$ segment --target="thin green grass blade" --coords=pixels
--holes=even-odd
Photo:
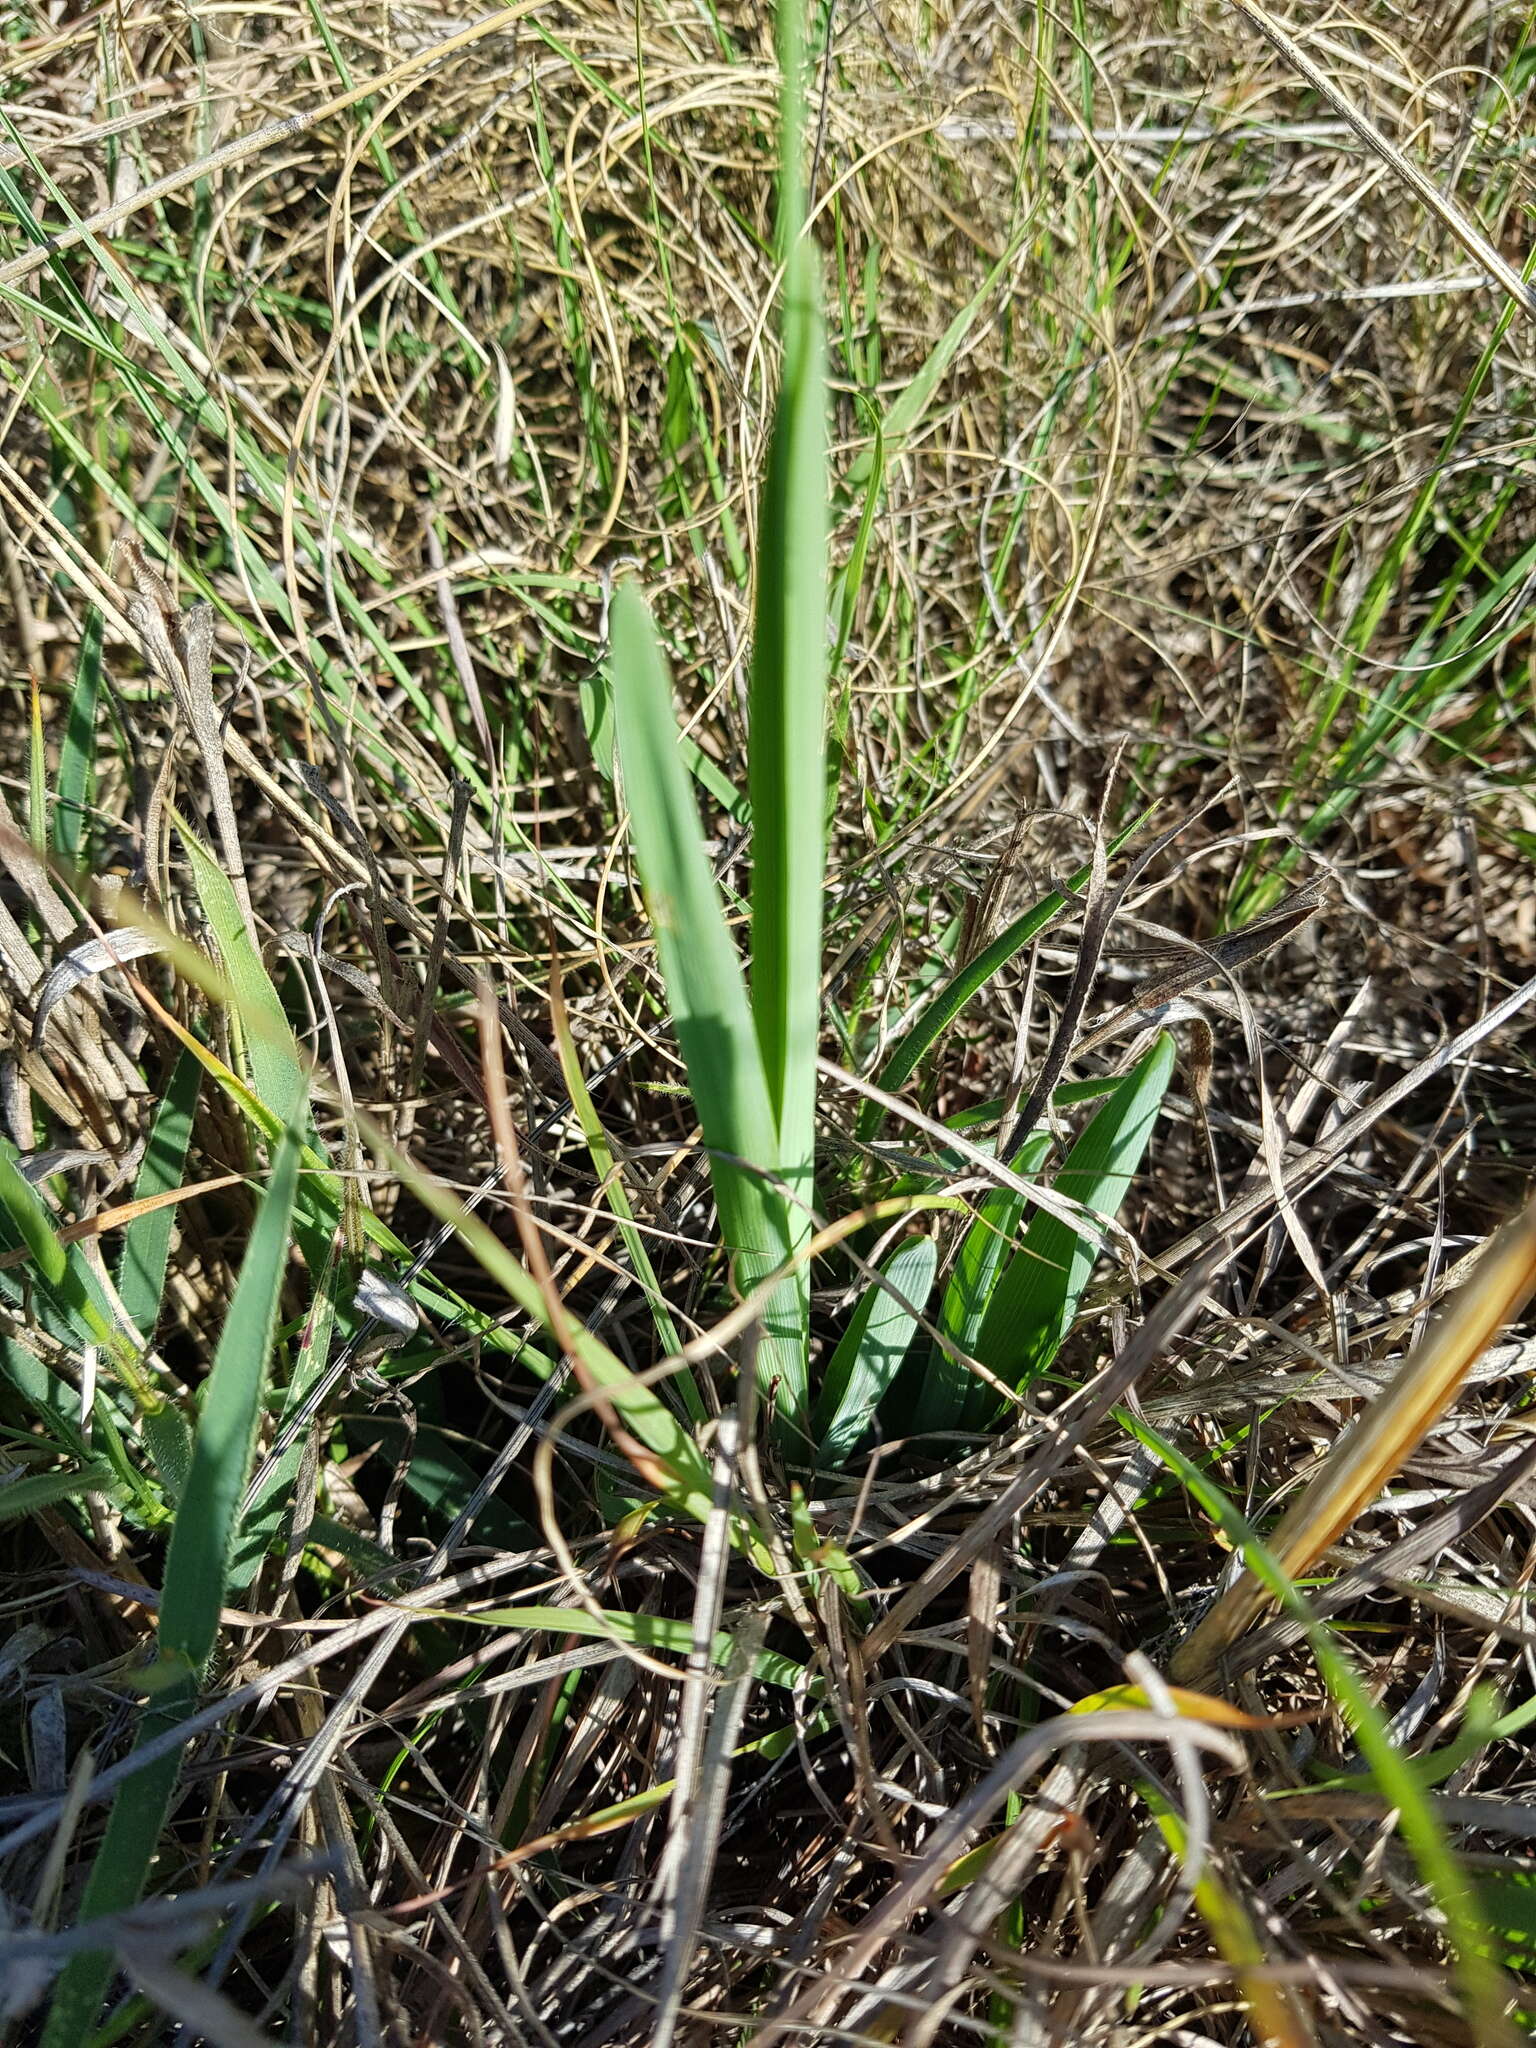
[[[939,1253],[932,1237],[909,1238],[896,1248],[880,1270],[891,1291],[873,1282],[864,1292],[828,1365],[816,1412],[817,1464],[824,1469],[835,1469],[844,1463],[869,1428],[878,1407],[905,1360],[931,1292]]]
[[[40,1197],[17,1166],[15,1153],[8,1141],[0,1141],[0,1249],[25,1249],[35,1270],[28,1279],[0,1272],[0,1297],[13,1301],[53,1335],[74,1346],[99,1346],[142,1415],[165,1405],[139,1369],[139,1349],[120,1328],[98,1280],[80,1246],[62,1244]]]
[[[556,1004],[553,1022],[556,1047],[570,1100],[598,1178],[601,1196],[615,1217],[623,1243],[652,1317],[659,1342],[668,1356],[678,1353],[683,1346],[633,1211],[613,1149],[592,1100],[561,1003]],[[690,1372],[681,1372],[673,1381],[694,1423],[702,1423],[708,1411]]]
[[[201,1079],[201,1067],[189,1052],[181,1052],[154,1120],[134,1190],[135,1202],[163,1196],[182,1185]],[[130,1320],[148,1343],[152,1343],[161,1308],[169,1250],[175,1224],[175,1206],[168,1203],[133,1219],[125,1229],[116,1276],[117,1291]]]
[[[206,1388],[191,1464],[168,1549],[159,1621],[160,1665],[152,1675],[158,1681],[139,1729],[139,1746],[180,1723],[195,1705],[198,1679],[214,1648],[240,1510],[265,1392],[267,1368],[287,1265],[300,1150],[297,1132],[291,1126],[280,1145],[228,1310]],[[174,1750],[126,1781],[117,1795],[80,1909],[82,1922],[132,1906],[140,1897],[175,1786],[180,1757]],[[110,1955],[89,1951],[73,1958],[61,1977],[42,2048],[78,2048],[95,2021],[111,1969]]]
[[[707,1147],[723,1235],[743,1292],[757,1285],[791,1256],[793,1245],[785,1197],[767,1178],[779,1171],[779,1136],[743,975],[704,847],[690,783],[682,764],[668,678],[647,607],[638,592],[625,585],[615,595],[612,616],[612,664],[617,742],[636,855],[675,1027]],[[789,1280],[770,1302],[759,1352],[759,1377],[776,1380],[780,1413],[803,1427],[807,1376],[801,1289]]]
[[[229,879],[180,816],[176,826],[185,846],[199,900],[217,945],[232,994],[234,1018],[242,1031],[252,1087],[265,1105],[285,1126],[308,1091],[305,1067],[279,997],[254,944]]]
[[[1039,1210],[1033,1218],[1021,1246],[1003,1272],[982,1319],[974,1354],[1007,1384],[1022,1389],[1049,1366],[1070,1329],[1098,1252],[1095,1246],[1058,1217]],[[1068,1154],[1052,1186],[1095,1216],[1116,1216],[1149,1140],[1173,1071],[1176,1043],[1166,1031],[1098,1111]]]
[[[1016,233],[971,298],[960,309],[912,379],[888,409],[884,423],[884,442],[887,455],[899,454],[902,442],[919,426],[944,375],[1002,279],[1006,276],[1031,228],[1027,221]],[[851,495],[864,490],[877,458],[873,446],[856,459],[845,476],[843,489]]]
[[[459,1624],[467,1622],[499,1629],[525,1629],[620,1642],[646,1649],[688,1655],[696,1645],[692,1619],[629,1611],[531,1605],[526,1607],[482,1608],[466,1613],[443,1609],[441,1618]],[[766,1682],[789,1690],[805,1684],[806,1664],[779,1651],[762,1650],[753,1662],[757,1675]],[[730,1654],[736,1638],[722,1629],[712,1639],[712,1659],[723,1666]],[[824,1687],[813,1680],[810,1696],[815,1697]],[[422,1605],[417,1611],[426,1616],[438,1611]]]
[[[52,827],[54,854],[65,871],[78,871],[89,855],[89,814],[94,795],[96,747],[95,727],[102,670],[104,614],[94,605],[87,615],[60,753]]]
[[[947,979],[892,1047],[877,1077],[879,1088],[891,1094],[904,1085],[922,1059],[985,985],[1019,952],[1068,907],[1069,898],[1084,889],[1091,878],[1091,867],[1083,866],[1070,877],[1061,891],[1053,892],[1009,924],[985,949]],[[856,1121],[856,1135],[865,1143],[876,1133],[883,1112],[879,1103],[864,1101]],[[1114,855],[1140,830],[1150,813],[1143,813],[1110,841],[1109,854]]]
[[[290,1251],[292,1216],[298,1181],[300,1142],[292,1126],[279,1146],[270,1182],[257,1216],[203,1395],[191,1469],[168,1549],[160,1619],[160,1646],[201,1672],[213,1649],[265,1392],[268,1366]]]
[[[292,1500],[306,1446],[302,1435],[289,1446],[241,1521],[228,1574],[229,1591],[243,1591],[254,1577]],[[334,1238],[316,1286],[278,1424],[278,1430],[296,1412],[327,1366],[336,1323],[344,1271],[350,1266],[355,1277],[356,1266],[341,1256],[338,1242]]]
[[[678,1507],[702,1522],[709,1517],[712,1497],[710,1469],[698,1447],[671,1409],[606,1346],[577,1322],[568,1331],[589,1381],[602,1389],[629,1428],[666,1469],[666,1495]],[[373,1131],[369,1134],[375,1149],[435,1217],[451,1224],[490,1277],[541,1327],[549,1326],[549,1306],[536,1282],[496,1235],[454,1196]]]
[[[856,394],[861,411],[865,413],[870,427],[872,466],[865,486],[854,541],[844,568],[837,575],[832,610],[837,622],[836,638],[829,669],[835,675],[841,668],[855,624],[868,551],[885,475],[884,432],[878,413],[861,394]]]

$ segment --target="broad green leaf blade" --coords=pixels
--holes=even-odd
[[[822,912],[825,884],[827,459],[824,348],[816,299],[813,248],[802,240],[789,251],[784,298],[784,365],[762,505],[750,702],[750,789],[753,823],[751,1002],[767,1090],[778,1133],[777,1162],[790,1194],[787,1217],[792,1247],[800,1250],[812,1233],[816,1085],[821,1013]],[[802,1263],[781,1292],[792,1302],[793,1338],[783,1349],[798,1378],[786,1384],[782,1357],[773,1364],[787,1432],[793,1435],[804,1414],[804,1336],[809,1320],[809,1270]]]
[[[1495,1933],[1507,1967],[1527,1975],[1536,1973],[1536,1872],[1512,1860],[1490,1869],[1485,1862],[1477,1874],[1476,1885],[1484,1919]]]
[[[93,605],[87,616],[61,749],[52,825],[53,848],[59,864],[68,871],[78,869],[89,848],[88,819],[95,786],[95,728],[102,667],[104,613]]]
[[[78,1395],[72,1386],[49,1371],[39,1358],[13,1338],[0,1331],[0,1372],[24,1401],[32,1416],[34,1433],[38,1432],[46,1419],[46,1435],[38,1437],[61,1455],[70,1454],[83,1463],[92,1462],[92,1447],[80,1428]]]
[[[292,1127],[279,1145],[270,1182],[254,1224],[204,1392],[190,1471],[169,1546],[160,1616],[160,1645],[200,1672],[211,1654],[267,1382],[268,1364],[290,1252],[290,1228],[297,1185],[300,1144]]]
[[[60,1243],[41,1199],[17,1166],[14,1149],[7,1143],[0,1143],[0,1206],[34,1262],[41,1277],[52,1289],[66,1285],[69,1263],[65,1247]]]
[[[994,1189],[981,1203],[961,1245],[941,1301],[938,1328],[955,1350],[968,1356],[976,1355],[979,1330],[1005,1264],[1015,1252],[1015,1238],[1028,1199],[1007,1189]],[[920,1434],[961,1428],[976,1382],[973,1374],[940,1345],[933,1346],[911,1427]],[[1033,1131],[1021,1148],[1013,1168],[1021,1177],[1031,1177],[1041,1169],[1052,1142],[1048,1131]]]
[[[750,788],[753,824],[751,995],[765,1078],[781,1137],[781,1165],[802,1200],[809,1197],[820,1011],[822,909],[825,886],[824,792],[826,768],[826,571],[828,540],[825,366],[812,248],[799,242],[788,257],[784,304],[784,365],[762,502],[750,702]]]
[[[193,1445],[192,1434],[180,1409],[169,1401],[162,1401],[159,1406],[146,1410],[141,1417],[142,1434],[169,1504],[175,1506],[180,1500],[191,1468]]]
[[[201,1067],[189,1052],[181,1052],[154,1120],[134,1190],[134,1201],[144,1201],[166,1194],[182,1185],[201,1078]],[[125,1229],[116,1278],[117,1291],[129,1318],[147,1343],[152,1343],[160,1313],[169,1248],[175,1224],[175,1205],[168,1203],[133,1219]]]
[[[15,1150],[7,1140],[0,1140],[0,1249],[25,1251],[35,1269],[30,1278],[11,1269],[0,1270],[0,1298],[9,1299],[65,1344],[102,1346],[114,1370],[128,1385],[140,1410],[159,1404],[137,1369],[139,1352],[118,1327],[98,1279],[80,1246],[62,1243],[42,1200],[17,1166]]]
[[[835,1469],[846,1460],[870,1426],[878,1406],[905,1359],[931,1292],[939,1252],[932,1237],[923,1236],[904,1240],[880,1269],[891,1290],[872,1282],[860,1300],[830,1362],[816,1412],[817,1464],[824,1469]]]
[[[637,861],[674,1022],[706,1144],[723,1234],[735,1262],[737,1285],[747,1292],[790,1257],[793,1247],[786,1201],[767,1177],[780,1168],[779,1139],[742,971],[705,851],[693,796],[680,754],[668,678],[645,601],[627,584],[615,594],[611,621],[616,733]],[[768,1308],[757,1365],[764,1385],[775,1380],[779,1410],[792,1427],[804,1428],[807,1372],[803,1291],[791,1278],[777,1291]]]
[[[751,1006],[778,1143],[776,1163],[790,1194],[785,1213],[790,1247],[799,1252],[811,1238],[826,825],[828,473],[825,345],[819,305],[817,248],[805,231],[805,0],[786,0],[777,10],[776,30],[781,71],[777,243],[783,270],[780,316],[783,362],[760,511],[749,704],[749,788],[753,825]],[[781,1289],[766,1319],[760,1366],[773,1381],[782,1436],[799,1451],[806,1418],[810,1274],[802,1262]]]
[[[614,743],[611,686],[606,664],[599,660],[578,682],[578,705],[594,764],[606,781],[614,780]]]
[[[1097,1254],[1095,1246],[1061,1220],[1042,1211],[1034,1216],[1022,1244],[997,1284],[979,1330],[974,1354],[1011,1386],[1022,1388],[1049,1366],[1071,1326]],[[1095,1216],[1116,1216],[1149,1140],[1173,1070],[1175,1044],[1165,1031],[1145,1058],[1120,1084],[1074,1144],[1052,1185]]]

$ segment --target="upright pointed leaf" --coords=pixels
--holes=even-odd
[[[741,967],[705,851],[689,778],[682,763],[667,674],[645,600],[627,585],[615,595],[612,614],[612,656],[616,733],[637,861],[675,1026],[706,1144],[725,1242],[735,1258],[738,1284],[750,1289],[787,1258],[792,1249],[786,1203],[771,1178],[779,1168],[779,1137]],[[806,1378],[803,1324],[793,1284],[788,1282],[771,1304],[759,1353],[759,1372],[776,1380],[780,1410],[803,1424]]]
[[[1015,1250],[1015,1238],[1028,1198],[1007,1188],[995,1188],[985,1197],[963,1239],[941,1300],[938,1327],[955,1352],[968,1356],[976,1354],[979,1331],[1003,1270]],[[976,1385],[975,1375],[949,1350],[935,1344],[924,1374],[912,1425],[920,1433],[960,1428]],[[1050,1146],[1050,1134],[1043,1130],[1031,1133],[1014,1162],[1015,1172],[1028,1179],[1040,1170]]]
[[[912,1023],[890,1047],[877,1077],[880,1088],[889,1094],[898,1091],[910,1077],[919,1062],[986,984],[1068,907],[1069,898],[1087,886],[1093,869],[1087,864],[1071,875],[1061,891],[1051,893],[1011,922],[990,944],[945,979]],[[861,1105],[856,1124],[857,1136],[866,1140],[876,1133],[883,1113],[880,1104],[868,1100]],[[1109,842],[1108,853],[1118,852],[1150,814],[1143,812]]]
[[[783,1142],[783,1163],[798,1191],[809,1194],[820,1005],[822,906],[824,893],[828,526],[825,364],[813,245],[798,237],[785,252],[782,374],[761,509],[750,707],[750,789],[753,821],[752,1000],[767,1085]],[[781,169],[783,213],[793,218],[798,165],[786,161]],[[786,71],[784,91],[786,130],[798,85]]]
[[[1049,1366],[1072,1324],[1097,1253],[1095,1245],[1061,1219],[1040,1210],[1033,1219],[1021,1247],[1005,1270],[984,1316],[976,1344],[976,1355],[1008,1384],[1021,1388]],[[1165,1031],[1139,1065],[1120,1084],[1074,1144],[1053,1184],[1094,1215],[1109,1218],[1117,1213],[1147,1145],[1172,1073],[1175,1045]]]
[[[300,1152],[298,1133],[290,1126],[281,1143],[226,1316],[205,1393],[190,1469],[176,1517],[166,1562],[159,1626],[162,1666],[137,1738],[140,1747],[179,1723],[195,1705],[198,1678],[214,1647],[243,1491],[248,1477],[288,1257]],[[180,1753],[174,1750],[126,1780],[116,1798],[80,1909],[83,1921],[135,1905],[143,1888],[178,1775]],[[74,1957],[60,1979],[42,2048],[74,2048],[90,2034],[111,1970],[109,1955],[87,1951]]]

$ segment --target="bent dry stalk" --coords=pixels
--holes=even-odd
[[[1334,900],[1335,890],[1330,878],[1321,877],[1296,889],[1277,906],[1234,931],[1203,945],[1194,943],[1172,954],[1160,952],[1157,957],[1175,962],[1156,975],[1073,1049],[1073,1058],[1086,1054],[1124,1031],[1129,1023],[1144,1021],[1148,1014],[1215,979],[1233,973],[1271,952]]]

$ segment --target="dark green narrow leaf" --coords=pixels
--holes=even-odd
[[[760,511],[750,692],[749,790],[752,816],[752,1012],[777,1139],[776,1164],[790,1192],[786,1215],[791,1246],[798,1251],[810,1241],[812,1221],[826,827],[827,613],[829,510],[825,344],[819,302],[818,251],[806,231],[804,0],[786,0],[776,11],[781,76],[777,236],[783,275],[780,309],[782,366]],[[775,1356],[767,1362],[783,1431],[792,1444],[804,1429],[810,1275],[803,1263],[781,1290],[768,1331]]]
[[[0,1483],[0,1524],[23,1517],[39,1508],[64,1499],[73,1498],[89,1490],[101,1490],[111,1482],[110,1469],[99,1462],[74,1470],[32,1474]]]
[[[18,1168],[14,1149],[7,1143],[0,1143],[0,1206],[28,1251],[42,1278],[52,1289],[66,1285],[69,1263],[65,1247],[60,1243],[40,1197]]]
[[[180,1501],[191,1466],[193,1445],[192,1434],[180,1409],[168,1400],[155,1407],[146,1409],[141,1418],[142,1434],[170,1505],[174,1506]]]
[[[135,1202],[160,1196],[182,1185],[202,1071],[199,1062],[184,1050],[174,1068],[166,1092],[156,1113],[134,1190]],[[116,1278],[117,1292],[133,1324],[147,1343],[152,1343],[160,1311],[168,1253],[175,1222],[175,1205],[168,1204],[135,1218],[125,1229]]]
[[[160,1645],[199,1672],[211,1655],[266,1386],[267,1369],[289,1257],[291,1219],[297,1184],[300,1140],[291,1126],[279,1145],[271,1179],[250,1238],[203,1396],[191,1468],[168,1550],[160,1618]]]
[[[1061,891],[1053,892],[1010,923],[983,951],[949,977],[891,1049],[878,1074],[878,1085],[889,1094],[902,1087],[922,1059],[981,989],[1020,951],[1068,907],[1069,897],[1080,892],[1091,880],[1091,867],[1084,865],[1070,877]],[[883,1113],[879,1104],[867,1100],[861,1107],[856,1126],[857,1136],[866,1141],[874,1135]],[[1145,822],[1145,812],[1112,839],[1107,853],[1116,854]]]
[[[304,1063],[280,999],[248,931],[236,894],[226,874],[182,819],[177,819],[178,830],[189,860],[200,903],[216,941],[232,995],[237,1022],[244,1036],[251,1084],[259,1098],[283,1126],[294,1117],[308,1090]]]
[[[1081,1296],[1097,1256],[1096,1246],[1065,1222],[1042,1210],[1034,1215],[1021,1247],[1003,1273],[984,1314],[974,1354],[1006,1383],[1020,1389],[1049,1366],[1073,1322]],[[1148,1143],[1172,1073],[1175,1053],[1174,1039],[1164,1031],[1141,1063],[1123,1080],[1074,1144],[1054,1181],[1054,1188],[1098,1217],[1116,1216]]]
[[[118,1789],[79,1909],[80,1923],[126,1910],[138,1904],[179,1774],[180,1754],[173,1750],[128,1777]],[[78,2048],[90,2039],[113,1970],[111,1953],[91,1951],[74,1955],[59,1978],[40,2048]],[[196,1702],[196,1684],[189,1672],[177,1672],[155,1696],[140,1718],[135,1750],[147,1746],[189,1715]]]
[[[99,1282],[79,1245],[63,1245],[40,1196],[20,1171],[10,1141],[0,1140],[0,1243],[25,1247],[35,1269],[23,1291],[10,1274],[0,1275],[0,1292],[26,1303],[27,1311],[65,1342],[102,1346],[143,1407],[146,1394],[136,1369],[137,1350],[118,1329]]]
[[[61,866],[70,871],[79,868],[89,856],[89,813],[95,786],[95,729],[102,668],[104,614],[93,606],[87,616],[61,749],[52,830],[54,852]]]
[[[752,1003],[770,1097],[782,1135],[784,1169],[803,1198],[809,1195],[820,1007],[821,939],[825,871],[827,474],[824,352],[811,248],[799,243],[790,253],[784,304],[785,360],[763,496],[750,704],[750,790],[753,822],[752,929]]]
[[[298,1412],[309,1392],[325,1370],[330,1355],[344,1277],[350,1273],[355,1287],[357,1265],[342,1256],[337,1239],[329,1243],[299,1345],[298,1353],[277,1426],[279,1434],[290,1416]],[[227,1583],[231,1591],[243,1590],[255,1576],[283,1518],[291,1506],[306,1447],[302,1434],[288,1447],[257,1494],[248,1512],[241,1517]]]

